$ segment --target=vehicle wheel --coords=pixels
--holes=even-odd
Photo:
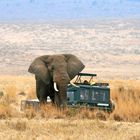
[[[115,102],[112,100],[111,99],[110,106],[110,111],[113,112],[115,108]]]

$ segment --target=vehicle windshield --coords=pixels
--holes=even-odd
[[[83,73],[79,73],[76,78],[74,83],[79,84],[86,84],[84,85],[94,83],[93,77],[97,76],[95,75],[97,74]]]

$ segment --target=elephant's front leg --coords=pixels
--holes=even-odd
[[[47,89],[46,85],[40,78],[36,76],[36,93],[38,100],[39,98],[40,103],[46,103],[47,101]]]

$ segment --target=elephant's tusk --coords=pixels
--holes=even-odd
[[[60,91],[57,89],[57,85],[55,81],[54,84],[54,88],[56,92]]]
[[[73,85],[73,86],[78,88],[80,86],[78,86],[70,81],[70,84]]]

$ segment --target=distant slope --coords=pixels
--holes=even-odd
[[[28,74],[27,70],[29,65],[34,58],[41,55],[58,53],[70,53],[74,54],[80,58],[86,66],[87,71],[99,74],[107,77],[111,76],[112,77],[135,78],[140,79],[140,27],[139,20],[116,20],[108,21],[103,20],[99,21],[86,21],[85,23],[79,22],[67,22],[59,24],[37,23],[1,23],[0,26],[0,75],[9,74],[13,75],[22,74]]]

